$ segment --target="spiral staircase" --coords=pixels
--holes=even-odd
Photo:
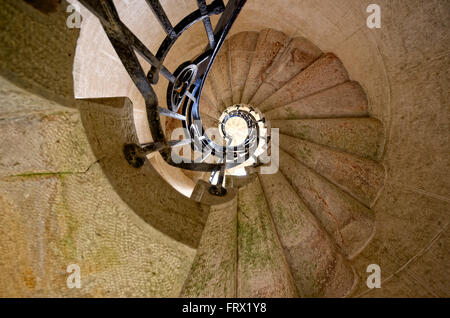
[[[376,161],[382,152],[383,140],[383,124],[369,116],[365,93],[357,82],[352,82],[342,62],[333,53],[324,53],[304,37],[290,38],[283,33],[272,29],[238,33],[224,40],[245,1],[230,1],[226,7],[220,2],[213,2],[209,12],[224,11],[214,31],[209,20],[207,2],[199,1],[199,12],[208,16],[203,19],[209,42],[206,52],[182,64],[172,74],[161,64],[168,50],[182,32],[173,30],[187,27],[172,27],[158,1],[148,2],[168,35],[154,58],[122,23],[112,2],[80,1],[97,16],[122,62],[144,98],[153,142],[148,144],[125,144],[123,153],[129,164],[138,169],[142,167],[146,155],[158,151],[170,165],[190,171],[187,175],[197,183],[190,198],[209,207],[210,212],[198,247],[197,254],[181,294],[186,297],[341,297],[351,295],[358,279],[348,260],[359,254],[371,239],[374,232],[374,213],[369,209],[384,183],[384,167]],[[159,106],[148,83],[158,84],[157,71],[169,80],[167,91],[167,110]],[[234,118],[244,119],[242,150],[232,143],[234,135],[227,134],[227,121]],[[166,142],[164,137],[172,134],[171,128],[163,131],[157,113],[168,117],[167,126],[172,128],[182,125],[187,139]],[[274,171],[267,172],[254,148],[266,141],[265,152],[270,152],[277,165]],[[193,162],[175,162],[173,149],[181,145],[188,145],[181,154],[186,156],[190,148],[200,154],[201,159]],[[153,65],[146,80],[127,44],[133,47]],[[224,142],[213,140],[204,129],[218,126]],[[282,133],[277,137],[261,133],[269,127],[277,129]],[[233,176],[233,168],[245,165],[243,176]],[[215,157],[208,163],[209,156]]]
[[[236,34],[226,41],[215,63],[200,102],[200,107],[206,114],[219,114],[231,105],[246,104],[261,110],[272,128],[279,128],[279,171],[273,174],[258,173],[259,167],[245,177],[231,177],[240,179],[238,195],[229,202],[212,206],[192,269],[182,292],[182,296],[209,297],[297,297],[340,297],[350,295],[357,279],[348,260],[354,258],[369,243],[374,231],[374,214],[370,207],[384,183],[384,168],[377,162],[383,146],[383,126],[381,122],[368,116],[366,96],[358,83],[352,82],[340,60],[331,53],[325,54],[305,38],[290,38],[281,32],[269,29],[258,32],[244,32]]]
[[[372,242],[376,231],[376,214],[373,208],[386,186],[387,172],[382,161],[387,136],[385,123],[373,116],[366,88],[350,77],[345,65],[335,53],[322,50],[306,37],[288,35],[271,27],[255,31],[230,32],[246,1],[197,1],[198,8],[173,25],[159,1],[143,0],[165,32],[164,40],[154,43],[158,53],[154,55],[122,21],[123,5],[108,1],[79,0],[85,10],[89,10],[93,16],[85,26],[105,33],[126,73],[111,75],[111,94],[103,88],[94,93],[93,81],[83,75],[101,72],[102,66],[82,59],[86,44],[96,40],[79,37],[74,67],[75,96],[89,103],[80,108],[85,126],[110,181],[126,203],[143,219],[157,230],[194,250],[192,261],[181,276],[179,297],[353,297],[362,279],[361,270],[354,269],[354,262]],[[177,49],[176,43],[193,25],[203,25],[205,32],[201,51],[173,62],[169,51]],[[105,99],[114,96],[124,96],[122,82],[132,79],[136,90],[119,102]],[[142,188],[150,182],[152,192],[146,200],[137,190],[127,188],[134,183]],[[105,116],[111,140],[94,131],[104,129],[102,121],[93,123],[96,116]],[[95,104],[112,105],[112,111],[92,110]],[[244,121],[237,129],[229,125],[235,119]],[[121,126],[128,135],[123,138],[114,136],[124,132],[113,128]],[[170,138],[177,129],[181,129],[183,135]],[[116,162],[120,160],[121,170],[114,171]],[[230,142],[239,135],[241,141],[236,144]],[[219,132],[213,138],[210,134],[211,129]],[[121,84],[115,86],[113,78],[119,79]],[[171,67],[165,65],[165,59],[170,60]],[[168,214],[152,213],[158,209]]]

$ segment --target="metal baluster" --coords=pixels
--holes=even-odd
[[[176,39],[177,35],[174,29],[163,8],[161,5],[159,0],[146,0],[146,1],[150,7],[156,17],[158,18],[159,22],[164,29],[166,33],[169,37],[171,39]]]
[[[159,107],[158,106],[158,111],[159,111],[161,115],[177,119],[183,121],[187,120],[186,119],[186,116],[183,115],[176,112],[171,111],[165,108]]]
[[[202,16],[206,16],[203,20],[203,22],[205,29],[209,42],[211,48],[214,49],[216,44],[215,40],[214,33],[212,26],[211,21],[208,15],[208,11],[207,7],[206,2],[205,0],[197,0],[197,3]]]

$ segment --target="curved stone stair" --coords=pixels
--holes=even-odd
[[[335,150],[330,148],[297,138],[280,134],[279,141],[279,147],[300,162],[325,178],[332,183],[343,189],[363,203],[368,206],[375,198],[384,180],[384,170],[382,166],[369,159],[358,157],[348,153]]]
[[[233,104],[237,104],[241,102],[242,97],[247,77],[256,47],[259,34],[256,32],[243,32],[232,37],[229,41],[230,75],[232,93],[233,97]]]
[[[271,120],[271,126],[279,128],[280,134],[293,137],[319,145],[325,146],[340,151],[345,152],[362,157],[376,160],[380,157],[383,138],[383,128],[381,123],[377,119],[367,118],[342,118],[310,119],[276,120]]]
[[[288,82],[260,104],[256,105],[261,111],[265,112],[278,107],[286,105],[302,98],[332,87],[343,83],[349,80],[347,72],[339,59],[333,53],[327,53],[302,72],[291,78]]]
[[[277,55],[285,49],[289,42],[289,37],[284,34],[284,33],[270,29],[267,29],[260,32],[257,41],[253,57],[246,80],[241,100],[241,103],[248,104],[264,81],[264,74],[268,68],[272,65]]]
[[[337,250],[332,240],[284,176],[279,172],[273,175],[259,175],[277,232],[291,270],[297,289],[301,297],[315,297],[319,296],[332,297],[344,296],[350,293],[356,281],[352,267]]]
[[[273,222],[268,204],[260,183],[258,179],[254,177],[253,181],[239,190],[238,197],[238,254],[237,263],[238,267],[237,274],[237,296],[246,298],[253,297],[296,297],[297,293],[292,276]]]
[[[322,51],[305,38],[299,37],[291,39],[287,47],[274,60],[273,64],[268,68],[263,76],[263,81],[261,85],[255,93],[250,102],[253,105],[260,105],[269,97],[278,91],[281,87],[298,74],[305,69],[321,56]]]
[[[239,188],[226,204],[205,206],[211,210],[195,259],[181,295],[187,297],[344,297],[351,295],[358,280],[350,261],[363,250],[373,237],[375,216],[371,208],[384,184],[385,169],[378,161],[383,153],[384,128],[381,122],[369,116],[367,98],[360,84],[351,80],[341,60],[332,53],[323,54],[314,44],[301,37],[291,39],[283,33],[270,29],[259,31],[238,33],[227,40],[212,69],[200,102],[200,108],[209,125],[215,125],[214,119],[226,108],[236,104],[247,104],[260,110],[273,128],[279,128],[279,170],[274,174],[263,174],[257,169],[234,186]]]
[[[237,245],[237,196],[233,199],[223,204],[207,207],[203,207],[209,211],[209,216],[199,244],[198,251],[194,260],[194,264],[191,269],[190,274],[183,287],[180,297],[236,297],[236,269],[237,265],[236,261]]]
[[[265,113],[266,118],[270,120],[284,120],[310,118],[349,118],[368,117],[367,104],[367,99],[360,85],[356,82],[349,81],[344,83],[324,90],[297,100],[267,111]]]

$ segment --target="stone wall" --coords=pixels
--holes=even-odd
[[[85,292],[91,295],[135,295],[160,296],[175,295],[187,273],[206,218],[199,207],[169,188],[150,166],[138,180],[150,180],[140,198],[152,193],[159,199],[140,202],[129,187],[135,177],[114,152],[95,134],[102,122],[95,123],[96,114],[108,114],[110,122],[108,134],[112,132],[115,118],[124,114],[101,105],[94,108],[73,100],[72,62],[78,31],[66,29],[64,8],[46,15],[23,2],[8,0],[0,4],[0,74],[25,89],[48,99],[30,103],[35,97],[16,92],[21,89],[2,81],[1,114],[2,137],[0,202],[1,232],[1,295],[69,295],[64,286],[64,269],[68,261],[77,260],[91,279]],[[279,29],[290,36],[304,36],[323,50],[333,52],[342,60],[352,79],[361,83],[369,98],[371,115],[384,121],[387,138],[382,162],[387,170],[386,185],[372,208],[376,213],[376,233],[372,242],[353,262],[361,279],[354,296],[450,296],[448,217],[449,205],[449,75],[448,68],[450,5],[447,0],[379,0],[382,11],[382,29],[369,30],[366,26],[368,0],[335,1],[249,0],[231,33],[269,28]],[[188,56],[194,56],[206,37],[200,24],[176,44],[189,44]],[[365,286],[366,266],[373,263],[380,264],[382,271],[382,290],[368,290]],[[187,0],[177,7],[168,0],[162,3],[177,22],[191,6]],[[116,61],[105,58],[99,80],[105,80]],[[178,65],[186,52],[181,56],[175,53],[168,58],[168,66]],[[52,130],[60,130],[65,141],[60,148]],[[171,217],[166,218],[167,211],[158,208],[171,203]],[[34,156],[27,149],[50,149]],[[54,102],[80,110],[61,110]],[[144,35],[149,25],[141,23],[142,30],[132,30]],[[105,283],[112,276],[120,276],[120,283],[116,280]],[[150,212],[146,210],[152,202],[159,202]],[[139,280],[127,264],[144,278]],[[133,286],[132,294],[126,294],[128,286]],[[65,153],[64,157],[56,156],[54,151]],[[163,38],[161,29],[154,38]],[[186,223],[190,228],[176,227]],[[70,133],[61,131],[70,128]]]
[[[135,172],[120,179],[104,173],[110,169],[119,174],[125,171],[111,166],[125,161],[95,147],[109,147],[117,153],[114,135],[105,136],[111,143],[102,142],[102,132],[97,130],[97,144],[90,145],[94,137],[85,135],[96,121],[102,122],[104,129],[110,129],[108,123],[120,128],[120,121],[113,122],[111,117],[103,116],[98,120],[93,109],[110,108],[123,112],[124,108],[86,103],[82,111],[63,107],[27,92],[2,79],[1,84],[2,117],[0,121],[0,132],[2,139],[0,146],[0,256],[0,296],[45,296],[73,296],[114,297],[133,296],[162,297],[177,296],[193,260],[195,250],[169,237],[156,229],[166,226],[172,227],[172,236],[191,245],[195,245],[195,230],[190,227],[189,216],[179,217],[164,200],[172,200],[169,190],[160,184],[165,182],[148,166],[146,177],[154,181],[143,184],[150,199],[141,197],[139,203],[127,202],[120,195],[135,179],[137,187],[144,177]],[[82,289],[68,289],[66,283],[67,276],[66,269],[69,264],[79,264],[81,271]],[[151,193],[158,184],[161,191],[169,192],[166,197],[162,197],[151,206],[148,201],[157,199]],[[23,101],[29,105],[27,113],[21,107]],[[137,197],[143,192],[130,188],[128,192],[134,191]],[[202,221],[198,220],[197,227],[201,233]],[[189,233],[190,238],[182,237],[182,231]],[[158,213],[164,213],[164,218],[158,217]],[[140,211],[141,218],[135,214]]]
[[[68,29],[65,24],[66,14],[63,6],[58,6],[56,12],[44,13],[23,2],[7,1],[0,5],[1,22],[0,41],[0,132],[2,139],[0,146],[0,296],[66,296],[121,297],[126,296],[173,297],[178,295],[190,267],[207,216],[197,203],[191,201],[170,187],[148,163],[140,170],[130,167],[123,157],[122,148],[125,142],[136,141],[132,105],[127,98],[89,101],[78,101],[73,98],[72,63],[78,31]],[[68,289],[66,283],[68,264],[77,264],[81,267],[82,289]]]

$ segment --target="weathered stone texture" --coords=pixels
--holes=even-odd
[[[80,105],[81,118],[94,154],[99,159],[106,176],[116,191],[127,204],[132,208],[134,212],[157,229],[179,241],[192,247],[197,247],[207,216],[202,210],[199,204],[191,200],[177,191],[167,183],[154,167],[156,165],[168,165],[161,159],[153,158],[140,169],[136,169],[130,166],[125,159],[122,151],[124,143],[137,142],[137,138],[134,132],[132,106],[129,100],[122,98],[118,99],[95,100]]]
[[[280,133],[286,135],[298,138],[339,150],[362,157],[366,157],[375,160],[379,159],[384,141],[384,130],[381,122],[372,118],[328,118],[326,119],[272,120],[270,122],[272,128],[278,128]]]
[[[273,175],[260,174],[259,178],[265,194],[277,232],[293,276],[299,295],[303,297],[342,297],[350,294],[357,280],[352,268],[342,255],[337,252],[334,243],[315,218],[284,176],[279,172]]]
[[[450,208],[450,203],[412,189],[406,189],[401,185],[388,183],[373,209],[376,214],[376,222],[377,230],[372,241],[360,255],[353,262],[357,272],[364,273],[369,264],[379,264],[382,270],[382,288],[378,290],[369,290],[363,280],[353,296],[376,297],[413,297],[430,296],[449,297],[450,293],[449,287],[448,260],[448,231],[449,223],[448,212]]]
[[[261,185],[257,177],[253,181],[239,190],[238,199],[238,253],[237,296],[246,298],[251,297],[297,297],[297,291],[273,222],[270,213]]]
[[[304,201],[308,207],[335,242],[345,256],[349,258],[356,257],[370,240],[374,232],[375,215],[368,208],[348,194],[343,191],[280,149],[280,170],[283,174],[290,182],[298,194]]]
[[[0,237],[1,268],[0,293],[1,297],[79,297],[162,297],[177,296],[194,255],[194,251],[171,240],[135,216],[128,206],[117,195],[105,177],[98,163],[85,173],[40,175],[13,177],[3,177],[0,182]],[[78,264],[81,270],[81,289],[69,289],[66,284],[67,276],[66,269],[69,264]]]
[[[101,135],[113,126],[117,135],[122,120],[129,122],[130,107],[124,108],[124,100],[114,105],[100,105],[92,103],[80,103],[81,115],[79,111],[58,106],[3,81],[1,100],[8,105],[4,112],[6,116],[0,120],[0,128],[3,137],[0,160],[2,166],[0,180],[0,243],[1,267],[0,296],[73,296],[108,297],[139,296],[165,297],[178,295],[195,253],[193,249],[167,236],[142,220],[154,221],[148,217],[139,218],[126,202],[106,171],[110,168],[119,174],[118,167],[127,165],[112,133]],[[163,202],[145,206],[149,216],[161,211],[166,224],[156,221],[156,227],[161,230],[165,226],[189,233],[184,242],[196,245],[195,231],[187,229],[194,223],[201,234],[203,219],[189,222],[189,214],[200,207],[194,203],[183,221],[176,221],[174,205],[179,204],[178,211],[189,208],[175,198],[168,196],[171,205]],[[67,274],[65,270],[69,264],[77,264],[81,267],[82,289],[68,289],[66,284]],[[95,105],[116,114],[122,114],[121,118],[93,116],[98,110]],[[119,157],[112,158],[107,152],[99,154],[98,144],[93,143],[92,138],[96,139],[102,146],[118,153]],[[159,188],[167,193],[171,188],[149,167],[154,174],[153,181],[160,180]],[[103,127],[95,138],[88,127],[96,121]],[[28,100],[28,115],[16,101]],[[90,109],[90,122],[87,118],[86,109]],[[17,117],[13,117],[15,109],[19,110]],[[127,130],[123,130],[122,138],[127,136]],[[179,228],[169,222],[179,222]],[[119,177],[124,183],[128,178]],[[135,171],[135,180],[140,180]]]
[[[264,100],[273,94],[291,79],[310,65],[318,58],[322,55],[322,51],[312,43],[306,39],[301,37],[291,39],[288,45],[281,54],[278,55],[271,66],[266,71],[263,77],[264,81],[250,101],[250,104],[257,105],[261,104]]]
[[[43,112],[36,109],[28,114],[23,114],[23,110],[19,111],[16,118],[12,113],[8,117],[0,119],[0,133],[3,137],[0,147],[0,176],[22,175],[44,173],[76,173],[85,171],[97,160],[91,151],[85,132],[80,122],[79,112],[67,109],[55,108],[50,111],[43,107]],[[35,106],[45,105],[45,100],[37,98]],[[10,95],[0,95],[4,99],[9,99]],[[7,84],[3,81],[3,89]],[[16,86],[16,92],[20,92]]]
[[[265,112],[265,116],[269,119],[285,120],[305,118],[328,118],[351,117],[361,117],[368,116],[367,105],[367,99],[359,84],[355,82],[347,82],[342,84],[303,98],[288,104]]]
[[[206,209],[210,209],[208,219],[193,263],[191,269],[180,296],[185,297],[236,297],[237,239],[237,195],[234,199],[223,204],[209,207],[205,206]]]
[[[371,205],[384,183],[385,173],[383,166],[375,161],[355,156],[347,153],[334,150],[324,146],[285,135],[280,134],[279,139],[279,146],[293,157],[339,187],[358,199],[367,206]]]
[[[231,82],[233,99],[233,104],[237,104],[241,102],[243,92],[254,54],[259,34],[256,32],[243,32],[235,35],[229,39],[230,69]]]
[[[449,2],[444,0],[377,1],[382,9],[382,29],[369,30],[366,26],[368,0],[334,1],[266,0],[264,5],[255,0],[247,2],[230,35],[246,31],[259,32],[254,54],[250,46],[236,55],[232,51],[220,66],[224,78],[211,79],[204,91],[217,114],[224,105],[218,100],[249,102],[258,90],[263,92],[254,99],[287,135],[380,161],[387,170],[385,188],[379,193],[356,186],[345,189],[373,205],[371,212],[351,196],[285,153],[281,153],[281,171],[311,212],[346,256],[355,257],[351,262],[360,278],[353,297],[449,296],[448,247],[449,176],[448,131],[450,12]],[[187,275],[209,213],[178,192],[189,192],[189,179],[180,172],[168,169],[159,157],[154,157],[140,170],[132,169],[123,159],[121,148],[124,142],[151,142],[142,99],[123,68],[96,19],[86,14],[74,61],[78,30],[66,28],[65,2],[55,10],[39,11],[22,1],[6,0],[0,4],[0,131],[3,137],[0,152],[0,296],[177,296]],[[294,215],[294,210],[284,215],[275,208],[293,199],[266,202],[258,185],[250,184],[243,190],[239,215],[244,237],[250,228],[260,239],[240,262],[248,261],[248,270],[240,274],[254,276],[240,283],[245,296],[297,295],[282,253],[295,245],[286,225],[278,240],[275,234],[282,222],[281,218]],[[145,1],[116,1],[122,19],[154,53],[165,35],[149,10],[139,10]],[[267,71],[285,63],[290,39],[302,37],[313,43],[324,52],[334,52],[318,60],[285,84],[286,79],[297,72],[295,66],[285,73],[280,66],[273,86],[269,86]],[[197,23],[177,42],[165,63],[172,72],[181,63],[201,52],[206,42],[203,24]],[[341,122],[353,122],[347,117],[366,117],[370,115],[383,123],[384,135],[379,137],[380,129],[359,130],[357,123],[335,140],[335,129],[327,124],[283,125],[283,121],[310,118],[340,118]],[[348,268],[346,262],[334,257],[342,267],[334,266],[347,274],[334,276],[333,285],[317,285],[293,271],[300,294],[337,295],[341,284],[348,290]],[[171,20],[178,21],[197,7],[194,1],[186,0],[174,7],[168,0],[162,2]],[[65,268],[70,262],[81,265],[83,289],[67,290]],[[365,284],[366,267],[374,262],[382,267],[382,289],[368,290]],[[128,96],[134,105],[125,100],[85,102],[74,102],[74,96],[86,98]],[[311,166],[332,159],[322,154],[305,159]],[[164,106],[167,83],[155,87],[160,102]],[[268,257],[251,265],[251,254],[257,252]],[[286,257],[293,265],[301,251]],[[80,112],[63,108],[54,102],[67,106],[76,106]],[[43,99],[25,92],[30,90],[48,99]],[[336,255],[330,249],[319,256]],[[255,217],[249,222],[242,213]],[[2,77],[22,87],[14,87]],[[141,59],[145,71],[150,67]]]
[[[265,100],[258,106],[261,111],[267,111],[282,106],[284,106],[302,98],[343,83],[349,80],[347,72],[341,61],[333,54],[327,53],[315,62],[303,72],[300,73],[291,79],[275,93]]]
[[[233,105],[233,100],[231,84],[230,69],[229,45],[229,41],[225,41],[221,49],[221,53],[217,57],[210,72],[212,73],[217,88],[217,92],[220,99],[219,105],[220,103],[225,109]]]
[[[282,53],[283,51],[289,43],[289,37],[284,33],[270,29],[260,31],[256,46],[255,51],[245,84],[244,90],[243,90],[241,102],[247,104],[248,104],[256,92],[263,82],[265,72],[272,64],[276,56]]]
[[[76,43],[79,33],[79,28],[69,29],[65,23],[68,16],[65,12],[65,4],[57,6],[56,12],[45,14],[35,9],[30,5],[22,1],[3,1],[0,7],[0,71],[4,76],[13,78],[26,87],[42,94],[51,99],[60,101],[66,98],[73,99],[73,87],[72,68]]]

